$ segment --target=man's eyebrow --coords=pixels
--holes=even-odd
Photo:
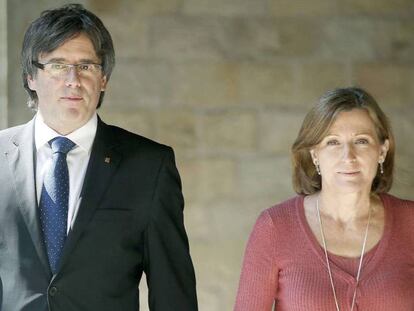
[[[90,63],[99,64],[101,63],[98,59],[94,59],[85,58],[78,60],[78,63]]]
[[[66,58],[56,57],[48,60],[46,61],[49,63],[57,62],[58,63],[68,63]],[[100,63],[100,61],[95,59],[84,58],[79,60],[75,63],[83,64],[81,63]]]
[[[63,62],[67,59],[63,58],[52,58],[46,61],[46,62],[50,63],[55,62]]]

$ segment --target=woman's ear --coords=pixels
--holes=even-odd
[[[315,149],[312,149],[308,152],[310,152],[311,157],[314,164],[316,165],[318,161],[317,159],[317,155]]]
[[[380,147],[380,162],[384,162],[388,151],[389,149],[389,141],[387,138],[382,145]]]

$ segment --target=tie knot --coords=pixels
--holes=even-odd
[[[49,145],[51,146],[53,154],[54,153],[60,153],[67,154],[76,144],[66,137],[58,136],[49,141]]]

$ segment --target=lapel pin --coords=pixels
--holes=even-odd
[[[109,165],[111,158],[109,157],[105,157],[105,161],[104,159],[105,163],[108,163]]]

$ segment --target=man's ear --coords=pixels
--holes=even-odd
[[[106,89],[107,83],[108,82],[106,76],[103,76],[101,80],[101,90],[103,93]]]
[[[31,75],[27,75],[27,80],[28,86],[32,91],[36,91],[37,86],[36,82],[36,78],[35,80]]]

